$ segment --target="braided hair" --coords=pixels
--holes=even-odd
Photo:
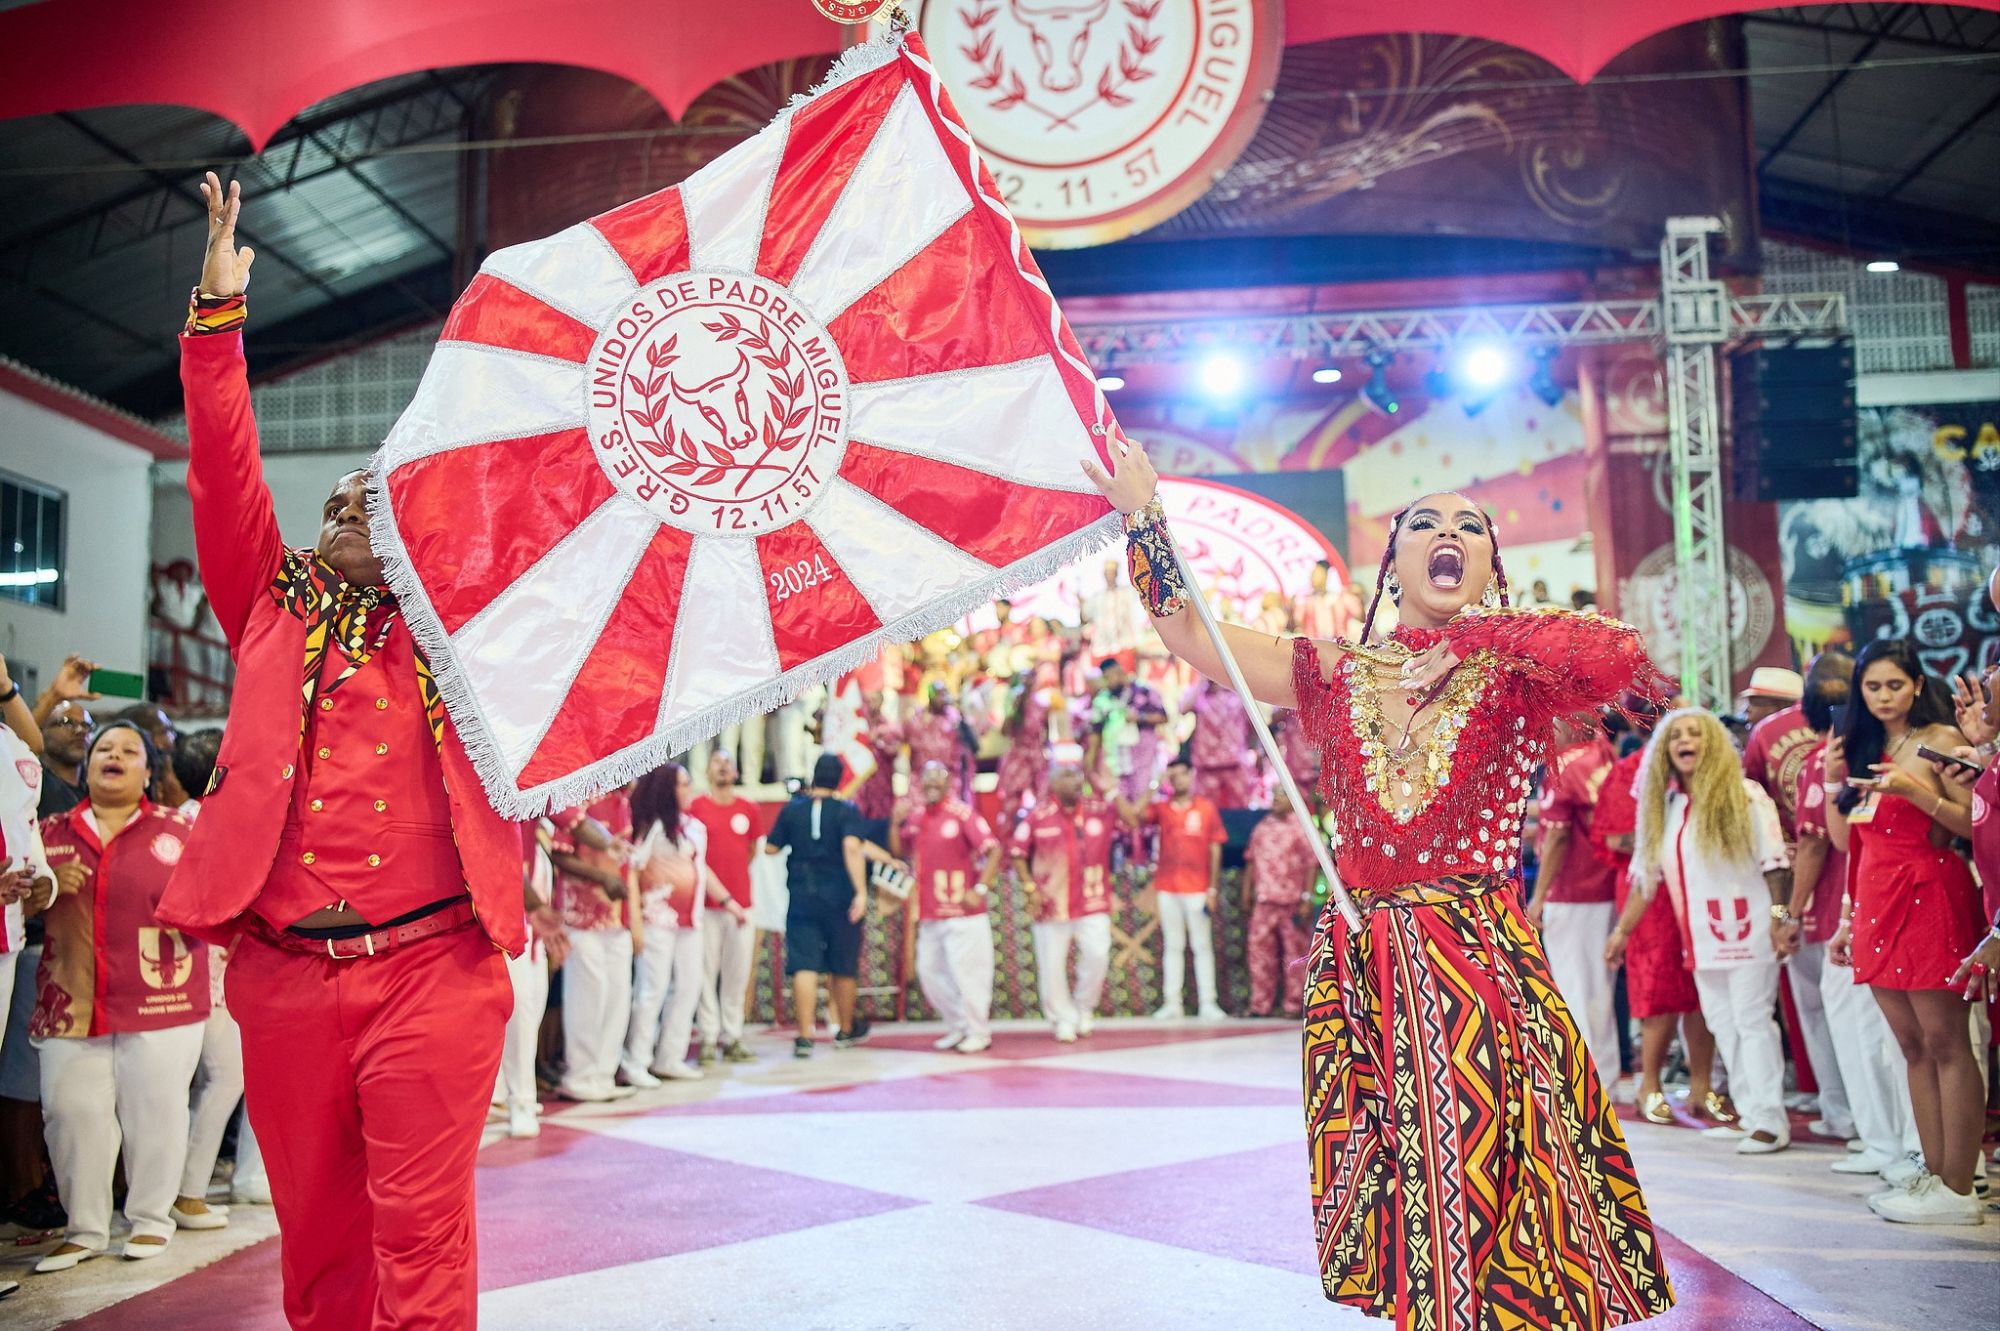
[[[1378,609],[1385,593],[1387,581],[1393,567],[1396,543],[1409,510],[1408,505],[1394,514],[1390,521],[1389,534],[1380,563],[1374,594],[1363,621],[1363,642],[1372,634]],[[1501,554],[1498,527],[1490,512],[1481,507],[1480,511],[1493,547],[1492,562],[1500,606],[1506,608],[1511,606],[1509,584]]]

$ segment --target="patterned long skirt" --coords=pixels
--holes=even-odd
[[[1358,935],[1330,905],[1315,930],[1303,1036],[1315,1227],[1327,1298],[1394,1320],[1399,1331],[1595,1330],[1664,1313],[1673,1297],[1629,1153],[1576,1026],[1555,988],[1539,941],[1506,880],[1459,876],[1370,896]]]

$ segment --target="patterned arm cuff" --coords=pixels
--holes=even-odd
[[[1152,502],[1126,518],[1128,571],[1132,583],[1152,618],[1167,618],[1182,612],[1187,606],[1187,591],[1171,535],[1157,497]]]
[[[241,327],[247,316],[246,295],[240,292],[229,296],[215,296],[204,293],[197,287],[191,291],[187,317],[183,331],[186,336],[198,336],[230,331]]]

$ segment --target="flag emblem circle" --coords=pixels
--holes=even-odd
[[[837,344],[786,287],[751,274],[691,270],[651,282],[616,309],[598,334],[588,361],[591,390],[588,427],[600,463],[614,485],[668,524],[696,533],[753,536],[790,524],[809,510],[839,466],[847,438],[848,378]]]

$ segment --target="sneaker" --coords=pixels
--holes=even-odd
[[[1076,1029],[1077,1037],[1085,1039],[1090,1038],[1094,1032],[1094,1019],[1093,1015],[1086,1013],[1079,1018]]]
[[[750,1063],[756,1061],[756,1055],[749,1050],[739,1041],[732,1041],[722,1050],[722,1057],[727,1062],[735,1064]]]
[[[795,1059],[806,1059],[812,1057],[814,1050],[814,1042],[810,1039],[803,1037],[797,1037],[793,1043],[793,1051]]]
[[[1884,1166],[1878,1171],[1885,1182],[1895,1189],[1906,1188],[1927,1174],[1927,1168],[1921,1155],[1914,1151]]]
[[[718,1060],[718,1049],[716,1044],[705,1042],[700,1047],[697,1057],[698,1066],[706,1067],[715,1064]]]
[[[963,1043],[966,1037],[962,1034],[957,1032],[948,1032],[932,1043],[932,1049],[942,1052],[956,1049]]]
[[[868,1019],[856,1015],[852,1026],[848,1030],[837,1032],[834,1041],[836,1049],[848,1049],[866,1042],[869,1037],[871,1028]]]
[[[1200,1006],[1197,1016],[1199,1020],[1210,1022],[1228,1020],[1228,1014],[1217,1004],[1211,1002]]]
[[[1784,1151],[1790,1144],[1789,1137],[1778,1137],[1770,1141],[1760,1140],[1758,1136],[1753,1133],[1744,1135],[1735,1148],[1738,1154],[1751,1155],[1770,1154]]]
[[[1831,1172],[1847,1175],[1857,1175],[1880,1174],[1886,1167],[1895,1162],[1896,1158],[1863,1149],[1859,1154],[1848,1154],[1829,1165]]]
[[[1159,1008],[1152,1015],[1153,1020],[1166,1021],[1182,1020],[1186,1014],[1178,1004],[1166,1004]]]
[[[661,1080],[646,1069],[631,1067],[621,1067],[617,1074],[620,1084],[637,1089],[647,1090],[659,1088]]]
[[[1066,1044],[1075,1042],[1078,1036],[1076,1027],[1068,1023],[1056,1023],[1054,1033],[1054,1037],[1057,1042]]]
[[[609,1101],[619,1101],[630,1098],[637,1093],[637,1087],[622,1085],[614,1083],[604,1098]]]
[[[1984,1223],[1983,1209],[1975,1196],[1953,1192],[1935,1176],[1926,1174],[1916,1186],[1871,1199],[1870,1207],[1881,1218],[1895,1223],[1970,1226]]]
[[[704,1079],[705,1074],[697,1067],[682,1063],[658,1066],[651,1069],[653,1075],[663,1081],[691,1081]]]
[[[981,1053],[992,1047],[993,1042],[990,1036],[979,1035],[969,1037],[957,1046],[958,1052],[969,1055]]]
[[[1865,1153],[1868,1149],[1864,1141],[1858,1138],[1852,1138],[1846,1142],[1846,1149],[1851,1153],[1858,1154]]]
[[[511,1139],[532,1139],[540,1136],[541,1126],[536,1110],[538,1106],[532,1102],[515,1102],[508,1107],[507,1136]]]

